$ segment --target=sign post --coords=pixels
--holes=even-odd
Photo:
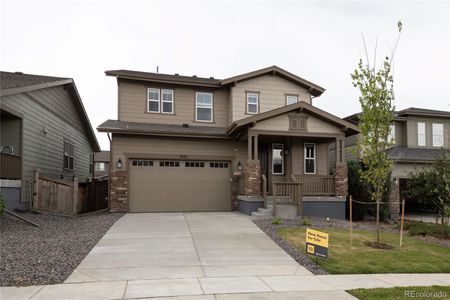
[[[326,258],[328,257],[328,246],[329,234],[325,233],[315,230],[307,228],[306,233],[306,252],[317,257],[321,257]]]

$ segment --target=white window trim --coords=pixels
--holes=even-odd
[[[174,90],[168,89],[161,89],[161,113],[164,114],[174,114]],[[171,112],[165,112],[163,106],[164,103],[170,103],[172,104],[172,108]],[[164,100],[164,96],[163,98],[164,92],[170,92],[172,96],[171,98],[172,100],[170,101]]]
[[[296,103],[300,102],[299,101],[299,97],[296,95],[286,95],[286,105],[290,105]],[[288,98],[290,97],[294,97],[296,98],[296,102],[289,104],[288,102]]]
[[[435,147],[443,147],[444,145],[444,124],[442,123],[432,123],[432,146]],[[435,125],[440,125],[442,128],[442,135],[438,136],[441,138],[442,143],[438,145],[436,144],[435,143],[435,137],[439,137],[435,134],[435,128],[434,130]]]
[[[314,175],[317,173],[316,158],[316,143],[312,143],[308,142],[306,143],[304,143],[304,174],[307,175]],[[306,172],[306,159],[312,159],[314,163],[314,172]],[[312,158],[308,158],[306,157],[307,153],[306,149],[306,145],[314,145],[314,157]]]
[[[272,150],[271,154],[272,162],[272,175],[284,175],[285,168],[284,153],[284,144],[280,143],[272,143]],[[282,168],[282,172],[280,173],[275,173],[274,171],[273,154],[274,146],[281,146],[282,149],[281,150]]]
[[[73,171],[75,168],[75,144],[66,140],[64,140],[63,158],[63,169],[66,170]],[[69,152],[66,156],[66,154],[65,147],[66,143],[72,146],[73,150],[73,152],[71,156]],[[68,159],[68,164],[67,169],[64,165],[64,160],[67,155]],[[70,168],[70,159],[71,157],[73,161],[72,164],[72,168]]]
[[[161,111],[161,90],[156,88],[148,88],[147,91],[147,112],[150,113],[160,113]],[[149,102],[158,102],[158,111],[151,111],[150,108]],[[158,100],[150,99],[149,97],[150,91],[157,91],[159,96],[158,95]]]
[[[390,127],[390,129],[388,135],[388,142],[392,144],[395,144],[396,142],[396,128],[395,124],[391,124]]]
[[[259,112],[259,94],[257,93],[251,92],[247,92],[246,95],[246,101],[247,109],[246,113],[249,114],[258,114]],[[249,98],[250,94],[252,96],[256,96],[256,103],[249,103]],[[249,105],[256,105],[256,112],[250,112],[249,109]]]
[[[424,122],[417,122],[417,146],[422,146],[420,147],[426,146],[426,123]],[[422,124],[424,125],[423,129],[424,127],[424,132],[422,135],[419,131],[419,127],[421,123]],[[424,140],[424,144],[420,144],[420,140],[419,137],[422,136],[423,134]]]
[[[213,93],[205,92],[196,92],[195,97],[195,118],[196,122],[212,123],[214,118],[214,97]],[[198,106],[197,99],[198,94],[210,94],[211,96],[211,107],[202,106]],[[211,110],[211,120],[198,120],[198,116],[197,109],[200,108],[210,108]]]

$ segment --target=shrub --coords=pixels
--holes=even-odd
[[[352,204],[352,214],[353,220],[362,220],[367,215],[372,216],[376,216],[376,206],[375,202],[372,202],[369,191],[370,191],[371,187],[364,183],[361,178],[360,175],[361,170],[364,168],[358,161],[347,161],[348,173],[348,191],[349,195],[352,195],[352,199],[362,202],[373,203],[369,205],[367,204],[361,204],[354,202]],[[383,220],[389,217],[389,204],[381,204],[380,209],[380,219]],[[382,202],[388,202],[389,200],[390,186],[384,192],[382,198]],[[347,212],[349,211],[347,206]],[[348,201],[347,204],[348,207]]]
[[[273,226],[274,225],[278,225],[282,224],[282,219],[280,217],[276,217],[278,218],[274,218],[272,221]]]
[[[300,221],[302,225],[306,226],[309,227],[307,226],[312,226],[312,224],[309,218],[307,217],[303,217]]]
[[[438,238],[442,238],[449,239],[450,237],[450,226],[446,225],[429,223],[421,222],[404,222],[404,229],[407,230],[410,235],[414,236],[418,235],[425,236],[433,236]],[[401,225],[396,226],[399,228]]]
[[[5,208],[5,204],[2,194],[0,194],[0,215],[2,215]]]

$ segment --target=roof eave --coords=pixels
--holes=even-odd
[[[3,89],[0,90],[0,96],[5,96],[18,94],[46,88],[56,87],[57,86],[69,84],[74,82],[73,79],[68,78],[70,79],[66,79],[49,82],[42,83],[31,85],[19,87]]]

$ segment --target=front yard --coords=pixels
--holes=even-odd
[[[366,230],[357,230],[353,232],[353,244],[350,246],[348,230],[331,228],[317,229],[330,234],[329,244],[329,257],[326,259],[318,259],[319,266],[331,274],[361,274],[384,273],[450,273],[450,250],[449,248],[425,242],[417,239],[413,237],[405,236],[403,246],[399,248],[399,234],[396,232],[389,232],[385,231],[381,233],[381,241],[394,247],[388,250],[380,249],[376,249],[366,245],[365,242],[372,242],[375,238],[374,233]],[[280,236],[288,241],[300,251],[305,252],[305,228],[281,228],[277,230]]]
[[[122,214],[99,213],[81,217],[73,218],[49,215],[25,214],[19,214],[41,226],[39,227],[31,226],[18,219],[6,214],[0,217],[0,286],[22,286],[61,283],[66,279],[117,219],[121,218]]]
[[[307,225],[311,228],[330,233],[329,246],[329,254],[327,259],[319,258],[317,265],[313,256],[306,254],[305,243],[306,227],[303,221],[283,219],[279,225],[269,219],[261,219],[253,221],[261,229],[301,265],[305,267],[314,274],[363,274],[386,273],[450,273],[450,240],[446,236],[436,235],[429,227],[434,224],[409,224],[404,226],[412,230],[404,232],[403,246],[399,248],[399,231],[396,225],[385,223],[381,224],[381,242],[391,245],[393,249],[376,249],[365,244],[375,240],[375,224],[371,222],[354,222],[353,244],[350,245],[348,221],[332,219],[328,221],[323,218],[310,218]]]

